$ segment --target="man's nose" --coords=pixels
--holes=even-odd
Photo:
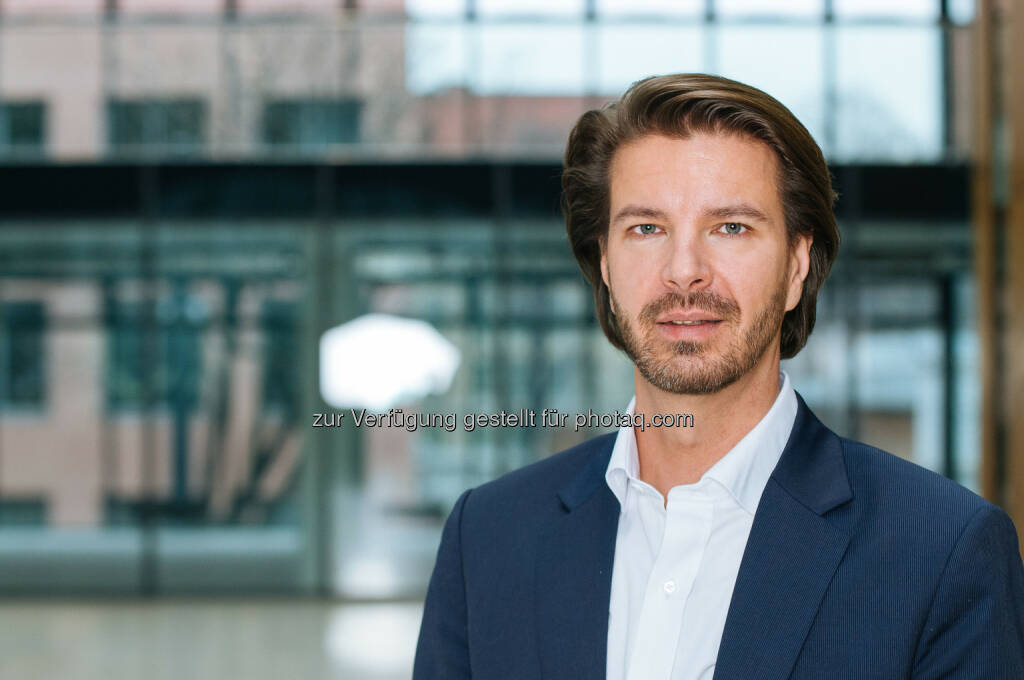
[[[699,234],[683,234],[676,232],[668,241],[662,275],[664,285],[684,293],[705,288],[711,283],[711,274],[709,245],[702,240]]]

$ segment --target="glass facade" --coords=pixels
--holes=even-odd
[[[356,600],[422,596],[445,515],[461,491],[590,437],[603,428],[574,428],[575,413],[622,411],[632,394],[632,365],[606,342],[594,319],[591,294],[570,253],[558,211],[559,161],[570,126],[585,109],[600,106],[641,76],[659,72],[709,71],[761,86],[791,107],[825,149],[836,176],[843,243],[840,258],[820,297],[817,327],[803,353],[785,364],[798,390],[831,427],[975,486],[977,478],[978,395],[967,201],[965,79],[955,65],[964,54],[965,8],[947,17],[939,3],[790,2],[774,4],[743,2],[367,2],[348,12],[329,2],[287,7],[270,2],[201,3],[175,16],[175,3],[109,3],[113,12],[5,1],[0,26],[0,292],[0,592],[321,593]],[[320,391],[318,343],[324,332],[371,313],[425,321],[458,350],[461,362],[449,388],[394,405],[408,415],[453,414],[455,426],[375,427],[329,426],[316,418],[348,411],[325,403]],[[466,415],[548,410],[570,415],[567,427],[466,427]]]
[[[44,4],[5,7],[0,44],[0,155],[42,154],[59,161],[114,155],[121,159],[191,156],[214,160],[264,160],[282,156],[424,158],[515,157],[557,160],[567,131],[580,110],[602,104],[646,74],[689,71],[714,73],[747,82],[774,94],[804,122],[834,162],[934,162],[966,155],[966,74],[952,65],[963,61],[970,4],[924,0],[913,3],[795,1],[766,3],[724,1],[624,3],[600,0],[553,2],[410,1],[403,6],[381,0],[363,2],[333,23],[324,18],[339,10],[330,3],[212,3],[177,9],[147,0],[138,4],[113,2],[113,13],[90,12],[79,2],[76,13],[48,12]]]
[[[71,591],[159,592],[225,590],[294,591],[302,587],[310,540],[304,533],[302,446],[306,432],[298,423],[305,393],[297,348],[304,344],[305,282],[296,264],[308,257],[293,225],[267,224],[238,227],[163,222],[144,225],[113,219],[86,223],[8,220],[0,234],[6,258],[2,277],[4,394],[0,446],[0,481],[5,517],[18,516],[0,530],[0,580],[5,590],[44,588]]]
[[[31,157],[43,154],[45,143],[45,115],[46,111],[44,103],[37,101],[21,101],[19,102],[0,102],[0,153],[16,157]]]

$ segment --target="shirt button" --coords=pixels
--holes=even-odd
[[[672,580],[668,580],[663,584],[663,588],[666,594],[670,595],[674,593],[676,589],[676,583]]]

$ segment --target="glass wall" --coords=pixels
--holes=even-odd
[[[310,245],[296,225],[275,223],[237,225],[160,222],[9,220],[0,231],[0,297],[3,314],[3,410],[0,431],[0,508],[4,514],[0,541],[0,583],[5,589],[36,588],[61,591],[292,590],[312,585],[308,481],[302,465],[309,380],[301,360],[312,333],[304,266]]]
[[[566,134],[581,110],[601,105],[644,75],[697,70],[737,79],[770,91],[799,116],[833,161],[932,162],[965,156],[968,124],[966,24],[972,19],[972,3],[927,1],[908,3],[808,0],[767,3],[709,0],[680,2],[416,0],[367,0],[348,12],[333,2],[199,2],[190,6],[153,0],[106,3],[110,11],[78,2],[51,3],[4,3],[0,25],[0,157],[11,159],[157,159],[181,156],[208,159],[529,157],[559,159]]]
[[[820,297],[817,327],[803,353],[784,365],[813,409],[839,433],[869,442],[974,486],[977,478],[977,382],[967,215],[965,32],[971,3],[790,2],[771,4],[733,1],[369,2],[341,11],[336,2],[171,2],[4,3],[0,11],[0,487],[0,593],[320,593],[355,599],[415,598],[423,594],[444,519],[460,492],[603,431],[574,425],[575,413],[621,411],[632,394],[632,365],[606,342],[594,319],[591,295],[569,251],[558,209],[559,157],[574,119],[649,73],[692,70],[718,73],[760,86],[790,106],[824,147],[836,176],[843,241],[840,258]],[[324,334],[370,314],[424,322],[456,350],[460,362],[449,384],[390,404],[410,415],[453,414],[455,426],[371,426],[329,425],[324,418],[348,411],[323,397],[320,346]],[[567,427],[465,427],[467,414],[548,410],[570,415]],[[358,355],[363,364],[416,367],[427,346],[412,342]]]
[[[461,362],[452,385],[445,393],[398,405],[407,426],[348,428],[362,468],[354,483],[338,491],[335,580],[336,591],[355,597],[408,595],[421,593],[435,556],[440,524],[461,492],[597,434],[599,427],[576,428],[571,415],[566,427],[544,427],[539,420],[543,410],[567,414],[624,410],[632,393],[632,365],[611,349],[595,325],[590,292],[582,283],[560,224],[552,219],[498,219],[482,217],[433,223],[410,220],[384,222],[362,218],[346,222],[334,240],[336,252],[348,258],[361,311],[425,320],[458,348]],[[476,421],[476,416],[504,413],[510,417],[504,427]],[[528,426],[529,411],[537,415],[534,426]]]

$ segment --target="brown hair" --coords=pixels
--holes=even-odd
[[[832,206],[836,198],[823,154],[808,131],[786,107],[765,92],[735,81],[703,74],[676,74],[645,78],[633,84],[619,100],[583,114],[571,131],[566,148],[562,176],[562,207],[571,248],[593,290],[597,315],[604,333],[615,347],[624,349],[622,338],[610,309],[609,291],[601,276],[600,259],[610,222],[609,169],[615,152],[621,145],[651,133],[683,138],[698,132],[744,134],[766,143],[779,159],[779,190],[790,245],[798,235],[811,235],[810,264],[799,304],[784,315],[781,334],[781,358],[789,358],[799,353],[814,326],[817,294],[837,254],[840,239]]]

